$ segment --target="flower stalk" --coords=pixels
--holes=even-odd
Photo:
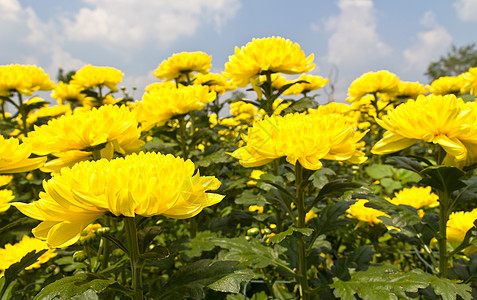
[[[126,233],[127,241],[128,253],[130,260],[131,265],[132,283],[132,288],[135,293],[133,297],[134,300],[143,300],[142,281],[142,266],[141,268],[142,260],[140,257],[140,252],[138,243],[137,230],[134,217],[125,217],[124,222]]]

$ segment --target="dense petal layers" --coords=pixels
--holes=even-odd
[[[187,113],[193,110],[199,110],[203,109],[205,104],[212,102],[216,99],[216,93],[210,91],[208,87],[200,85],[189,86],[177,85],[171,82],[153,84],[147,87],[141,102],[137,102],[138,119],[141,124],[142,130],[147,130],[157,125],[158,126],[164,125],[173,116]]]
[[[31,171],[31,170],[36,169],[44,165],[47,157],[32,158],[28,158],[32,152],[32,145],[25,143],[19,144],[19,140],[15,138],[11,138],[7,139],[0,135],[0,173],[15,173]]]
[[[166,60],[162,61],[158,68],[153,73],[157,78],[162,79],[172,80],[177,79],[186,79],[181,76],[187,76],[191,77],[192,72],[198,72],[204,74],[208,72],[211,67],[211,57],[205,53],[201,52],[183,52],[174,54]]]
[[[34,91],[41,90],[51,90],[54,86],[54,82],[50,80],[49,75],[45,73],[42,69],[35,66],[25,65],[4,65],[0,67],[0,96],[9,96],[12,91],[16,91],[21,94],[31,96]]]
[[[377,219],[382,216],[390,217],[386,213],[370,207],[366,207],[365,204],[369,202],[369,200],[363,199],[357,199],[358,201],[349,207],[350,208],[346,211],[348,215],[346,215],[350,218],[358,219],[359,221],[368,223],[370,225],[374,225],[382,223],[382,219]]]
[[[469,212],[460,211],[450,214],[449,218],[447,222],[447,240],[450,242],[461,242],[463,241],[468,230],[474,227],[474,221],[477,220],[477,208]]]
[[[353,102],[357,101],[362,97],[370,93],[390,93],[390,94],[398,92],[399,79],[396,75],[384,70],[376,72],[369,72],[364,74],[351,83],[348,92],[349,98],[346,100],[349,102]]]
[[[75,111],[72,115],[62,116],[56,119],[51,120],[45,125],[39,126],[35,126],[35,130],[29,133],[25,141],[33,146],[33,153],[40,155],[52,154],[60,159],[48,163],[46,171],[50,171],[58,172],[61,167],[73,165],[70,163],[92,158],[92,148],[102,144],[107,144],[103,151],[104,152],[110,151],[109,155],[102,155],[102,157],[112,157],[112,152],[117,152],[123,154],[128,154],[139,151],[144,142],[139,139],[140,135],[136,113],[125,106],[104,105],[98,108],[86,111]],[[60,163],[62,161],[66,162],[64,164]]]
[[[118,91],[116,85],[122,80],[123,74],[122,72],[114,68],[108,67],[100,67],[87,65],[84,66],[74,74],[70,83],[71,85],[78,86],[84,88],[95,88],[105,86],[114,92]]]
[[[33,231],[36,237],[46,239],[49,245],[56,247],[61,247],[70,245],[77,241],[81,232],[87,225],[109,212],[117,216],[133,217],[138,214],[147,217],[157,215],[180,219],[193,217],[205,207],[218,203],[223,199],[222,195],[206,192],[220,188],[220,182],[214,176],[200,176],[191,161],[168,155],[142,152],[111,160],[87,161],[79,163],[71,168],[64,168],[43,184],[45,192],[40,193],[40,200],[28,204],[22,203],[13,203],[21,212],[30,217],[43,221]]]
[[[461,75],[462,77],[462,84],[461,93],[465,93],[469,92],[473,95],[477,95],[477,67],[472,67],[466,72]]]
[[[329,82],[329,78],[324,78],[320,76],[316,76],[312,75],[302,74],[298,79],[297,81],[307,81],[302,83],[297,83],[293,85],[289,88],[282,94],[286,95],[297,95],[322,88],[324,86]]]
[[[322,164],[321,159],[344,161],[355,163],[360,163],[365,161],[364,153],[357,150],[357,144],[365,133],[356,132],[351,125],[335,115],[328,115],[295,113],[282,116],[277,115],[254,122],[253,126],[248,128],[248,135],[242,138],[247,144],[230,154],[240,160],[240,164],[246,167],[260,166],[280,157],[285,157],[289,163],[294,164],[299,161],[302,166],[311,170],[319,169]]]
[[[415,101],[411,100],[390,111],[381,119],[376,120],[380,126],[387,130],[381,140],[376,143],[372,150],[373,154],[386,154],[398,151],[406,148],[421,140],[438,144],[447,152],[446,164],[461,166],[463,164],[467,165],[477,161],[477,156],[474,150],[477,146],[477,119],[476,108],[473,103],[466,103],[461,99],[451,94],[451,95],[442,96],[431,95],[426,97],[421,95]]]
[[[253,80],[257,80],[259,75],[267,71],[273,73],[298,74],[310,71],[314,68],[313,60],[314,58],[313,54],[307,57],[301,49],[299,45],[281,37],[273,37],[269,38],[255,39],[241,48],[235,48],[235,54],[229,57],[229,62],[226,63],[224,74],[225,77],[231,79],[234,84],[239,87],[244,87]]]
[[[388,199],[388,201],[396,205],[406,205],[411,206],[417,209],[420,209],[424,207],[435,207],[439,205],[438,199],[439,199],[437,195],[433,193],[430,186],[425,187],[418,187],[406,188],[400,191],[395,193],[395,195],[392,199]]]

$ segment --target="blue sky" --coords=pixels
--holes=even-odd
[[[345,101],[348,85],[363,73],[385,69],[395,73],[402,80],[428,83],[424,73],[429,62],[437,59],[449,51],[451,44],[462,46],[477,42],[477,0],[339,0],[333,1],[311,0],[145,0],[139,1],[117,0],[89,0],[75,1],[53,0],[0,0],[0,32],[1,46],[0,65],[11,64],[34,64],[41,67],[54,79],[60,67],[66,70],[77,69],[86,64],[115,67],[125,73],[123,84],[129,91],[133,85],[138,88],[135,98],[140,98],[145,86],[158,80],[151,74],[162,61],[175,53],[186,51],[203,51],[212,56],[212,72],[222,72],[229,56],[234,54],[234,48],[243,46],[254,38],[281,36],[299,44],[307,55],[314,53],[316,67],[311,74],[327,77],[332,72],[336,90],[333,100],[341,102]],[[319,102],[326,101],[328,97],[323,91]]]

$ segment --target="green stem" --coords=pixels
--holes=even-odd
[[[448,210],[449,204],[449,198],[448,194],[444,191],[438,191],[440,204],[439,207],[439,233],[438,237],[439,255],[439,273],[441,278],[447,278],[448,274],[448,264],[447,241],[447,223],[449,214]]]
[[[304,200],[304,184],[307,178],[303,178],[304,170],[300,163],[297,160],[295,167],[295,174],[296,196],[296,203],[298,215],[296,225],[297,223],[297,228],[306,228],[305,219],[306,214]],[[298,258],[299,262],[297,271],[299,280],[302,299],[306,300],[310,299],[308,282],[307,273],[307,257],[306,244],[302,233],[297,239],[298,249]]]
[[[142,283],[142,274],[141,261],[139,247],[138,242],[137,231],[134,217],[125,217],[124,222],[127,240],[128,252],[131,264],[132,284],[132,288],[135,293],[133,297],[134,300],[143,300]]]
[[[111,241],[105,237],[101,237],[101,238],[103,242],[103,248],[100,267],[101,271],[102,270],[108,267],[111,251]],[[107,215],[104,216],[105,220],[106,227],[110,227],[111,223],[111,217]]]
[[[25,108],[22,97],[22,94],[18,92],[19,104],[19,112],[21,117],[22,123],[22,132],[25,137],[27,136],[28,132],[27,119],[27,115],[25,111]]]
[[[180,116],[179,119],[179,125],[180,141],[182,153],[182,158],[187,161],[188,157],[187,141],[186,128],[186,122],[184,118],[184,116]]]

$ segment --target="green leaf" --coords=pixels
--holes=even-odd
[[[394,226],[399,228],[403,228],[406,226],[410,226],[415,225],[421,223],[421,218],[417,214],[416,209],[410,206],[402,205],[396,205],[381,197],[377,196],[365,196],[370,202],[365,204],[366,207],[371,207],[377,209],[386,213],[392,217],[390,218],[383,216],[378,218],[384,221],[382,222],[386,225]]]
[[[181,268],[173,274],[165,285],[156,292],[154,296],[158,299],[182,299],[188,297],[194,299],[203,299],[204,295],[204,288],[210,285],[217,288],[229,289],[236,289],[236,284],[239,284],[240,278],[244,278],[244,280],[248,280],[250,273],[246,272],[241,272],[244,268],[237,265],[238,261],[220,261],[214,262],[208,259],[204,259],[185,266]],[[238,270],[237,277],[233,278],[229,277],[229,281],[218,283],[214,286],[214,283],[236,272]]]
[[[379,180],[385,177],[392,177],[393,173],[393,167],[389,165],[381,164],[373,164],[365,168],[365,170],[366,174],[375,180]]]
[[[387,178],[387,177],[380,180],[380,184],[384,187],[386,192],[389,194],[393,193],[396,190],[402,189],[402,185],[400,181],[395,180],[391,178]]]
[[[432,166],[424,169],[421,172],[424,178],[419,182],[432,187],[441,191],[445,191],[450,192],[461,189],[467,185],[460,179],[466,174],[459,169],[455,167],[445,166]]]
[[[202,252],[206,251],[210,251],[214,249],[215,245],[212,240],[212,239],[217,237],[217,234],[209,231],[201,231],[197,233],[196,237],[190,240],[183,244],[183,245],[189,249],[180,251],[186,256],[190,258],[198,257],[202,255]]]
[[[209,285],[208,287],[216,291],[228,293],[239,293],[240,291],[241,283],[248,281],[254,278],[255,275],[253,271],[249,269],[242,268],[234,271],[234,272],[224,277]]]
[[[329,168],[323,167],[313,173],[312,178],[311,177],[314,186],[319,189],[320,189],[326,184],[329,182],[328,176],[331,175],[336,175],[335,171]]]
[[[5,280],[4,284],[2,287],[2,293],[16,278],[17,274],[24,270],[26,268],[35,263],[41,255],[42,256],[47,250],[48,249],[44,249],[37,252],[34,250],[26,254],[19,262],[12,264],[9,268],[5,270],[4,274]]]
[[[399,169],[404,169],[420,174],[420,173],[424,168],[420,163],[407,157],[399,156],[395,156],[387,159],[386,162]]]
[[[330,198],[337,198],[341,197],[344,193],[363,187],[364,186],[360,183],[356,182],[348,182],[343,179],[338,179],[340,180],[335,180],[328,183],[323,186],[323,187],[316,198],[319,202],[321,199]]]
[[[141,253],[145,251],[153,239],[162,232],[162,228],[158,226],[148,226],[137,233],[138,237],[138,241],[139,247]]]
[[[289,226],[287,230],[276,234],[268,239],[272,243],[279,243],[287,237],[294,234],[296,232],[298,232],[306,236],[310,236],[313,232],[313,229],[309,228],[296,228],[293,226]]]
[[[150,251],[148,251],[140,254],[140,257],[147,260],[158,260],[163,259],[169,256],[170,254],[169,250],[165,247],[161,246],[156,246]]]
[[[258,195],[249,190],[244,190],[241,195],[235,199],[235,203],[249,206],[252,205],[264,206],[264,205],[270,203],[262,196],[264,195]]]
[[[344,202],[338,202],[332,205],[328,205],[323,208],[318,218],[311,219],[310,223],[315,230],[314,235],[318,235],[326,234],[330,232],[334,231],[350,222],[349,218],[342,218],[346,211],[352,203],[343,201]]]
[[[222,151],[217,151],[200,159],[199,161],[195,162],[195,165],[198,166],[203,167],[207,167],[211,165],[211,164],[226,163],[230,162],[234,160],[231,156]]]
[[[278,257],[286,250],[284,248],[277,245],[274,247],[264,245],[257,240],[254,239],[247,241],[244,236],[230,239],[224,238],[213,239],[214,244],[224,249],[228,249],[228,252],[224,254],[224,259],[231,260],[235,260],[247,263],[249,265],[254,268],[264,268],[268,266],[282,267],[289,270],[288,265],[289,264]]]
[[[457,294],[465,300],[471,300],[470,287],[464,284],[459,284],[451,280],[436,277],[419,269],[415,269],[407,273],[400,271],[396,266],[373,266],[365,271],[359,271],[352,274],[349,281],[343,281],[335,278],[330,286],[333,290],[334,295],[342,299],[355,299],[355,294],[363,300],[384,299],[388,299],[392,300],[399,299],[407,299],[405,292],[416,292],[431,285],[437,295],[439,295],[445,300],[457,299]]]
[[[89,273],[84,273],[73,276],[63,278],[52,283],[43,288],[35,297],[34,300],[72,299],[98,299],[91,296],[100,293],[110,286],[116,284],[116,281],[108,279],[102,275]]]

